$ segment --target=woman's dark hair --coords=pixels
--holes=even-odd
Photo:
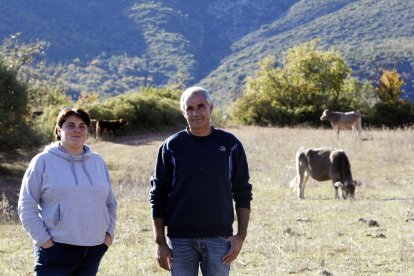
[[[58,133],[58,127],[62,127],[63,123],[64,124],[68,117],[74,115],[79,118],[86,124],[89,129],[90,125],[90,117],[88,113],[83,109],[79,108],[63,108],[65,109],[61,110],[57,117],[56,122],[55,129],[54,131],[56,140],[60,141],[61,139],[60,135]]]

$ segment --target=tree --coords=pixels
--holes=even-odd
[[[47,43],[42,41],[38,41],[34,43],[23,43],[18,40],[20,34],[15,34],[6,39],[0,47],[0,62],[1,66],[0,77],[0,95],[1,97],[0,112],[1,129],[8,129],[0,135],[2,136],[1,141],[7,141],[2,145],[6,148],[15,147],[24,147],[24,146],[38,143],[51,137],[53,130],[54,121],[59,110],[63,107],[71,106],[73,102],[63,91],[58,85],[50,83],[42,79],[41,69],[44,64],[39,58],[43,57]],[[43,115],[35,120],[31,117],[32,111],[43,111]]]
[[[94,106],[95,105],[99,105],[100,103],[100,98],[98,93],[96,92],[89,93],[85,91],[83,91],[79,96],[77,101],[75,104],[76,107],[81,108],[88,109]]]
[[[400,99],[401,87],[405,84],[396,70],[384,70],[379,80],[379,84],[376,90],[376,94],[380,100],[373,107],[366,118],[366,122],[370,125],[391,127],[412,126],[414,123],[414,104],[406,100]]]
[[[242,97],[236,100],[235,104],[231,108],[231,116],[244,124],[253,125],[267,125],[275,123],[275,118],[276,114],[275,109],[277,105],[281,105],[276,101],[283,99],[283,95],[277,93],[276,91],[283,91],[283,89],[279,89],[283,84],[282,77],[277,73],[277,69],[275,67],[275,59],[272,57],[265,57],[260,63],[260,68],[256,73],[255,77],[247,77],[246,88]],[[288,101],[287,97],[285,100]]]
[[[401,88],[404,84],[404,82],[400,77],[400,76],[396,70],[383,70],[383,73],[380,79],[378,90],[378,94],[380,99],[384,102],[395,103],[400,100],[400,96]]]
[[[308,121],[317,121],[323,108],[335,108],[339,106],[340,99],[346,96],[346,92],[343,88],[345,81],[349,76],[351,72],[350,68],[336,51],[323,51],[317,49],[318,41],[314,40],[289,49],[283,59],[280,67],[276,67],[276,60],[272,57],[267,57],[260,62],[260,67],[254,77],[247,78],[246,87],[242,97],[236,101],[231,111],[231,115],[242,123],[264,125],[274,124],[279,125],[293,124]]]
[[[313,40],[299,45],[288,50],[283,62],[283,68],[290,79],[298,81],[307,86],[307,90],[303,92],[302,97],[309,98],[314,104],[316,99],[321,104],[337,106],[338,100],[341,95],[344,82],[350,75],[352,71],[343,59],[338,51],[332,50],[324,51],[318,49],[318,40]]]
[[[1,131],[0,134],[0,150],[12,150],[18,147],[23,147],[28,144],[31,144],[33,137],[29,127],[26,123],[27,111],[27,104],[28,100],[27,93],[27,86],[17,79],[17,75],[16,71],[7,68],[7,66],[0,60],[0,126]]]

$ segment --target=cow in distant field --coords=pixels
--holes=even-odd
[[[90,122],[89,133],[91,137],[96,137],[96,130],[97,120],[95,119],[91,119]]]
[[[44,112],[40,110],[38,111],[36,111],[32,112],[32,119],[33,119],[40,116],[44,114]]]
[[[335,198],[339,200],[338,188],[342,188],[342,198],[345,199],[349,196],[353,200],[355,192],[355,187],[362,184],[361,183],[353,180],[351,170],[349,159],[343,150],[331,148],[309,148],[301,147],[296,154],[296,165],[297,173],[294,179],[290,183],[290,187],[297,189],[299,199],[304,199],[304,188],[309,176],[318,181],[323,181],[332,180],[335,190]]]
[[[103,133],[106,131],[109,135],[111,140],[114,140],[115,135],[115,131],[119,129],[121,127],[127,125],[127,121],[123,119],[118,119],[120,120],[98,120],[96,123],[96,139],[102,139],[103,137]]]
[[[329,121],[331,124],[333,128],[337,130],[337,135],[339,136],[340,129],[352,129],[353,133],[354,133],[357,128],[360,135],[361,133],[362,128],[361,121],[361,115],[358,111],[344,112],[346,113],[340,112],[338,112],[330,111],[326,109],[320,118],[320,120],[325,121]]]

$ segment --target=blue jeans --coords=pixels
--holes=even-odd
[[[203,276],[225,276],[229,275],[230,265],[223,264],[222,258],[230,249],[230,243],[225,237],[219,237],[215,238],[185,239],[168,238],[169,247],[172,249],[172,265],[171,276],[198,276],[199,265]]]
[[[58,276],[69,275],[67,276],[76,275],[96,275],[101,260],[108,248],[105,244],[94,246],[78,246],[60,243],[55,242],[52,247],[45,249],[37,247],[34,248],[35,264],[35,275],[44,276]]]

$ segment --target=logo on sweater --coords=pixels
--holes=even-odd
[[[222,152],[225,152],[226,151],[226,147],[224,146],[220,146],[219,150]]]

